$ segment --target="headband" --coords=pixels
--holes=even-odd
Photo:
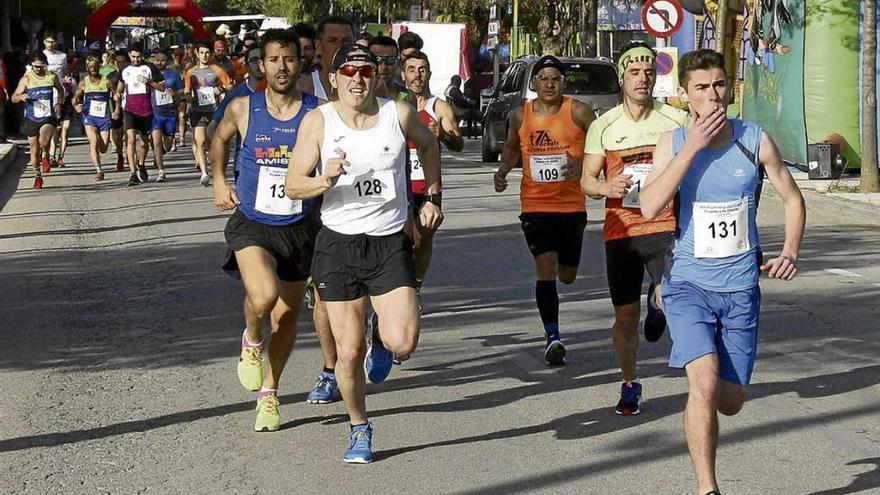
[[[621,77],[623,73],[630,64],[638,62],[647,62],[653,65],[655,60],[656,55],[651,48],[643,46],[637,46],[628,50],[621,55],[618,61],[618,71]]]

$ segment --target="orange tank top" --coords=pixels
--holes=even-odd
[[[585,197],[581,190],[579,178],[564,179],[562,167],[567,163],[567,153],[573,157],[582,160],[584,155],[585,133],[576,123],[572,115],[572,98],[564,97],[560,109],[555,115],[548,117],[541,117],[534,114],[532,100],[524,104],[523,120],[518,133],[521,145],[522,165],[521,198],[522,212],[572,213],[585,211]]]

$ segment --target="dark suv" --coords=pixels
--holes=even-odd
[[[501,77],[498,88],[494,91],[483,116],[482,161],[487,162],[497,162],[506,140],[509,113],[526,100],[535,98],[536,94],[528,88],[532,70],[539,57],[535,56],[525,56],[512,63]],[[605,59],[559,57],[567,67],[565,81],[565,94],[590,105],[598,116],[619,103],[621,92],[615,67],[611,62]]]

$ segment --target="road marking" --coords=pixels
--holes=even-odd
[[[832,268],[830,269],[825,269],[825,271],[833,274],[848,277],[863,277],[859,274],[851,271],[837,268]]]

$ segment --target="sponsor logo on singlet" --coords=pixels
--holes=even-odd
[[[255,146],[254,149],[254,154],[255,160],[258,165],[275,166],[286,166],[292,153],[293,149],[287,145],[282,145],[278,146],[267,147]]]
[[[271,138],[268,136],[264,134],[257,134],[254,140],[258,143],[263,143],[270,142]]]
[[[543,151],[553,151],[559,148],[560,143],[550,136],[547,130],[536,130],[530,136],[530,143],[533,152],[539,153]]]

